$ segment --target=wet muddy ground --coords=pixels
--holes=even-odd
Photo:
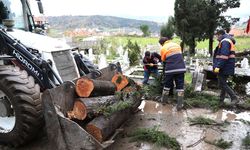
[[[175,137],[180,144],[183,150],[217,150],[221,149],[213,145],[206,143],[222,138],[226,141],[233,141],[233,146],[229,149],[234,150],[238,150],[245,149],[241,146],[242,140],[250,130],[250,125],[245,123],[241,120],[250,121],[250,113],[249,111],[236,114],[235,112],[223,110],[220,110],[216,112],[212,112],[211,110],[201,109],[190,109],[177,112],[175,107],[171,105],[167,105],[163,106],[162,104],[152,101],[143,101],[140,107],[141,111],[135,114],[123,127],[124,131],[116,137],[115,142],[108,148],[111,150],[152,150],[165,149],[146,142],[131,142],[131,139],[128,137],[126,135],[132,132],[137,128],[153,128],[154,126],[158,126],[160,131],[163,131],[172,137]],[[222,122],[226,120],[230,123],[226,126],[211,126],[200,125],[190,126],[190,123],[188,122],[188,118],[192,118],[201,116],[215,120],[217,122]]]

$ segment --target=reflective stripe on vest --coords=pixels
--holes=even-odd
[[[235,58],[235,56],[236,55],[232,54],[228,56],[224,55],[217,55],[216,58],[224,59]]]
[[[228,59],[229,57],[230,56],[222,55],[217,55],[216,58],[224,59]]]
[[[233,54],[229,55],[229,58],[235,58],[235,56],[236,55]]]
[[[222,40],[221,40],[219,44],[219,48],[221,48],[221,45],[223,41],[228,41],[230,44],[230,51],[235,51],[235,46],[232,41],[233,40],[231,40],[227,38],[226,38]]]

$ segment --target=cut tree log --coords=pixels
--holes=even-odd
[[[123,100],[125,100],[131,97],[133,97],[133,99],[141,99],[142,95],[141,91],[140,93],[141,89],[141,86],[140,86],[132,80],[130,79],[129,78],[129,82],[128,86],[123,89],[122,89],[121,93],[123,94],[121,95]]]
[[[100,112],[102,107],[103,108],[109,106],[120,100],[120,99],[118,96],[114,95],[110,95],[108,96],[104,96],[85,98],[76,98],[74,106],[73,111],[69,111],[68,114],[68,118],[71,119],[83,120],[87,117],[90,119],[95,117],[102,113],[103,112]]]
[[[137,93],[135,92],[137,92],[137,88],[135,87],[130,86],[125,88],[121,91],[121,96],[123,100],[127,100],[132,98],[136,98],[135,97]]]
[[[129,84],[129,82],[126,76],[121,74],[122,73],[118,73],[114,75],[111,81],[116,85],[116,90],[119,91],[120,91],[124,88]]]
[[[109,116],[106,116],[102,115],[95,118],[90,122],[86,125],[86,129],[88,133],[89,133],[93,136],[100,142],[102,142],[106,140],[114,133],[116,129],[120,127],[125,121],[129,119],[132,114],[133,113],[134,113],[137,108],[138,110],[138,108],[141,103],[141,98],[138,98],[139,96],[132,94],[130,100],[132,103],[131,107],[128,107],[122,110],[117,111],[113,113]],[[129,92],[132,89],[128,89]]]
[[[88,97],[90,95],[94,88],[94,85],[92,80],[88,78],[84,77],[80,78],[76,81],[76,87],[75,87],[77,95],[81,97]]]
[[[86,77],[80,77],[76,82],[76,92],[79,97],[83,97],[98,96],[113,95],[115,93],[116,89],[116,85],[110,81],[98,80],[93,80]]]
[[[129,108],[127,109],[116,112],[109,117],[105,117],[104,115],[97,117],[89,123],[86,126],[86,131],[96,138],[97,141],[102,142],[108,139],[115,131],[118,128],[131,116],[131,111]]]
[[[74,102],[74,106],[72,111],[68,111],[67,115],[69,119],[73,119],[84,120],[86,117],[87,116],[86,107],[81,101],[77,100]]]

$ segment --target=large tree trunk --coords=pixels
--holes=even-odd
[[[129,84],[127,77],[119,73],[118,73],[113,76],[112,81],[108,81],[100,80],[89,79],[88,77],[83,77],[77,80],[76,83],[76,92],[79,97],[83,97],[98,96],[112,95],[116,92],[114,91],[119,91],[121,90]]]
[[[109,116],[104,116],[104,115],[97,117],[89,123],[86,126],[86,130],[100,142],[102,142],[104,141],[114,133],[116,129],[120,127],[126,120],[130,118],[130,117],[138,108],[141,103],[141,96],[143,96],[139,93],[135,94],[135,91],[137,87],[127,87],[124,89],[122,94],[126,93],[124,94],[128,95],[126,97],[128,101],[132,101],[132,105],[129,107],[122,110],[120,110],[114,113]]]
[[[195,38],[193,36],[192,39],[190,46],[190,54],[194,55],[195,53]]]
[[[184,41],[182,40],[180,44],[182,51],[183,53],[184,51]]]
[[[214,20],[210,20],[209,23],[209,30],[208,28],[209,34],[209,53],[212,58],[213,54],[213,42],[214,32],[216,28],[216,21],[218,17],[217,15],[213,13],[212,16],[213,19],[214,17]],[[212,7],[214,7],[216,2],[215,0],[211,0],[210,3]]]
[[[83,120],[87,117],[90,118],[92,118],[100,114],[101,108],[103,108],[113,104],[116,102],[117,102],[121,99],[118,96],[114,95],[108,95],[110,96],[105,96],[86,98],[77,98],[75,102],[75,104],[73,110],[68,112],[68,116],[70,119],[74,119]]]
[[[210,35],[209,38],[209,53],[212,58],[213,55],[213,35]]]
[[[79,97],[89,97],[90,95],[93,96],[98,96],[113,95],[115,93],[116,89],[116,85],[110,81],[97,80],[93,80],[86,77],[82,77],[76,81],[76,92]]]
[[[131,115],[131,111],[128,107],[127,109],[116,112],[110,116],[109,117],[101,116],[97,117],[89,123],[88,123],[86,127],[86,131],[96,138],[99,142],[102,142],[108,139],[115,131],[118,128],[128,119],[129,119]]]

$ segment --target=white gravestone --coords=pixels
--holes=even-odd
[[[249,67],[249,63],[247,58],[243,58],[243,60],[241,62],[241,68],[248,69]]]

